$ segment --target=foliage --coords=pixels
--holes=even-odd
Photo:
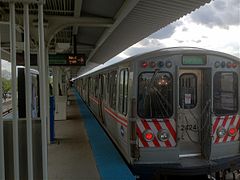
[[[11,80],[8,80],[4,78],[2,78],[2,92],[3,94],[2,95],[5,100],[7,96],[7,94],[11,89]]]

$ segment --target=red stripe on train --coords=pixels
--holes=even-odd
[[[143,134],[145,130],[152,130],[152,131],[154,135],[153,141],[150,142],[146,141],[143,137],[144,143],[145,141],[148,145],[148,147],[164,147],[166,148],[175,146],[176,142],[176,132],[174,124],[173,126],[169,119],[158,121],[159,120],[155,118],[150,120],[149,121],[145,119],[140,119],[142,120],[137,122],[137,126],[141,132],[141,134]],[[165,140],[167,141],[162,141],[158,139],[157,135],[161,129],[164,129],[168,131],[169,133],[169,139]],[[140,147],[146,147],[143,143]],[[139,140],[140,142],[140,139]]]
[[[239,116],[238,121],[236,127],[236,128],[238,132],[237,132],[239,135],[240,122],[240,118]],[[231,137],[231,141],[237,140],[236,139],[235,140],[236,136],[232,136],[234,137]]]
[[[231,119],[229,126],[233,125],[234,122],[236,118],[236,115],[234,115]],[[229,136],[228,137],[228,133],[226,133],[226,135],[224,137],[223,142],[226,142]]]
[[[118,115],[118,114],[114,112],[110,109],[106,107],[104,107],[108,109],[108,111],[109,111],[113,114],[118,118],[127,123],[128,121],[122,117]]]
[[[137,126],[136,125],[136,129],[138,137],[143,145],[144,147],[148,147],[149,146],[147,142],[143,139],[142,133],[139,127]]]
[[[97,104],[99,104],[99,101],[93,97],[91,96],[90,95],[90,99]]]
[[[227,121],[229,116],[228,115],[226,116],[225,117],[221,126],[225,127]],[[218,135],[214,143],[219,143],[220,137],[219,139]]]
[[[176,141],[177,135],[176,131],[175,130],[172,126],[169,119],[167,119],[165,123],[172,136],[175,141]]]
[[[160,124],[156,119],[153,119],[153,122],[158,131],[161,131],[159,130],[163,129]],[[167,147],[171,147],[172,146],[169,140],[168,140],[164,142]]]
[[[214,135],[216,131],[216,129],[220,120],[220,116],[218,116],[215,121],[214,123],[212,132],[213,134]]]
[[[146,129],[152,130],[149,125],[147,121],[144,119],[142,119],[143,124],[146,130],[148,130]],[[154,137],[153,142],[156,147],[160,147],[160,145],[157,139],[156,138],[155,134]]]
[[[212,130],[213,136],[214,138],[213,143],[224,143],[238,140],[239,134],[240,121],[240,117],[236,115],[231,116],[231,118],[230,120],[230,116],[220,116],[215,119],[213,126],[213,132]],[[220,138],[218,136],[217,132],[217,128],[222,126],[223,127],[228,131],[228,130],[229,128],[229,127],[233,126],[234,124],[237,130],[238,131],[236,135],[232,137],[229,136],[228,132],[226,134],[224,137]],[[227,123],[227,122],[229,122],[228,126]]]
[[[125,123],[121,121],[116,117],[114,115],[113,113],[112,115],[111,111],[110,113],[107,108],[104,108],[107,113],[116,121],[125,127],[127,127],[127,124],[123,124]]]

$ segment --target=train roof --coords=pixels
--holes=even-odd
[[[39,74],[39,71],[35,69],[31,68],[30,71],[30,73],[35,74]],[[17,69],[25,69],[25,66],[16,66]]]
[[[104,70],[108,68],[119,64],[124,63],[137,58],[140,57],[144,58],[145,56],[149,58],[149,56],[157,56],[172,55],[183,54],[181,53],[188,54],[195,53],[212,55],[216,55],[232,59],[236,61],[240,62],[240,58],[237,57],[229,54],[217,51],[205,49],[204,48],[192,47],[171,47],[169,48],[165,48],[152,51],[138,54],[122,60],[115,63],[110,64],[106,65],[103,65],[98,69],[91,71],[91,70],[88,72],[74,79],[76,79],[86,76],[93,73]],[[158,54],[161,53],[160,55]]]
[[[231,59],[235,60],[240,62],[240,58],[237,57],[229,54],[217,51],[205,49],[204,48],[192,47],[171,47],[169,48],[165,48],[153,51],[148,52],[146,53],[142,53],[135,56],[130,57],[127,59],[126,60],[137,57],[142,56],[149,56],[151,54],[153,56],[157,55],[160,56],[157,54],[161,53],[161,56],[167,55],[171,55],[182,54],[182,53],[186,54],[197,53],[201,54],[216,55],[230,58]],[[123,61],[125,61],[124,59]]]

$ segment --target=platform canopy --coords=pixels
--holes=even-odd
[[[105,62],[130,46],[154,32],[198,8],[206,3],[210,2],[210,0],[123,0],[45,0],[44,9],[45,37],[46,46],[49,50],[49,54],[67,54],[75,53],[84,55],[88,65],[97,65]],[[6,0],[0,0],[0,31],[2,34],[2,45],[6,55],[9,50],[9,27],[8,23],[9,17],[9,6]],[[38,17],[37,19],[38,10],[37,5],[33,3],[30,6],[30,21],[31,43],[31,49],[32,53],[37,53],[38,36],[37,27]],[[23,4],[16,0],[17,28],[17,51],[20,52],[23,50]],[[71,67],[72,76],[76,75],[80,67]],[[36,0],[26,0],[29,2],[36,2]]]

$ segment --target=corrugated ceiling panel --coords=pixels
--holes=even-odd
[[[101,63],[105,62],[125,49],[144,38],[163,27],[167,25],[185,15],[198,8],[206,3],[210,2],[210,0],[164,0],[141,0],[133,10],[123,21],[115,30],[105,42],[99,49],[90,61]]]
[[[56,15],[73,16],[74,12],[74,0],[46,0],[46,3],[44,7],[44,11],[46,15]]]
[[[90,16],[88,15],[96,16],[100,17],[113,18],[123,4],[124,0],[88,0],[83,0],[82,9],[82,13],[81,11],[82,16]]]
[[[44,4],[44,14],[47,15],[65,16],[73,16],[74,14],[74,0],[46,0],[46,4]],[[38,12],[38,8],[37,4],[30,4],[29,7],[30,14],[37,14]],[[16,3],[15,6],[17,15],[18,14],[22,14],[23,12],[23,4],[21,3]],[[9,7],[8,3],[1,3],[0,1],[1,8],[2,8],[7,11],[9,10]]]

